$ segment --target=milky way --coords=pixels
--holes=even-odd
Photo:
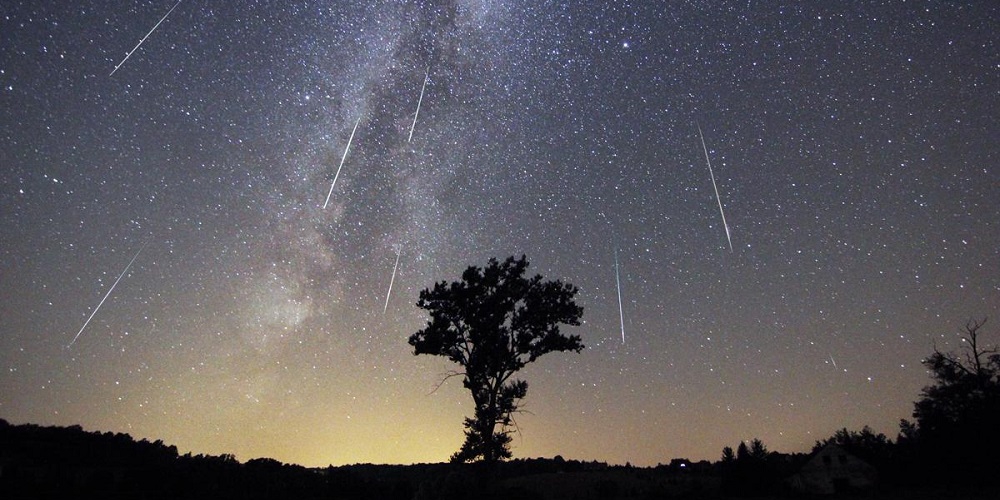
[[[957,331],[969,318],[1000,317],[1000,144],[996,117],[1000,115],[1000,5],[990,1],[804,3],[427,1],[323,2],[144,2],[7,2],[0,9],[0,281],[0,419],[130,433],[199,453],[234,453],[241,460],[262,456],[309,465],[442,461],[459,447],[471,400],[456,379],[434,388],[453,365],[413,354],[405,340],[427,320],[415,304],[419,291],[494,257],[526,254],[533,271],[580,287],[582,354],[551,354],[524,371],[530,386],[514,454],[653,464],[679,457],[717,459],[723,446],[759,436],[771,450],[802,451],[841,428],[867,425],[892,436],[929,379],[919,360],[935,349],[957,348]],[[325,209],[323,200],[350,142],[350,150]],[[116,287],[116,276],[138,247],[144,250]],[[1000,343],[998,318],[987,324],[986,341]],[[720,199],[704,167],[709,158]]]

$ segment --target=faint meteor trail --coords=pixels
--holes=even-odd
[[[68,344],[67,348],[71,347],[83,332],[89,323],[96,314],[103,304],[111,294],[119,282],[128,271],[131,266],[145,247],[145,243],[134,256],[109,289],[107,293],[99,303],[83,325],[72,341]]]
[[[419,112],[421,106],[422,100],[429,75],[429,67],[425,74],[425,78],[423,82],[414,117],[409,133],[408,142],[412,141],[412,137]]]
[[[178,0],[174,5],[153,27],[137,44],[133,49],[128,52],[121,62],[117,64],[109,75],[110,78],[130,57],[145,41],[172,12],[182,1]]]
[[[830,358],[830,360],[832,363],[835,369],[837,369],[838,368],[835,360],[831,353]]]
[[[386,297],[384,309],[383,314],[386,314],[388,304],[397,270],[402,248],[400,247],[397,253],[397,257],[394,266],[392,275]]]
[[[335,185],[338,178],[341,170],[345,161],[356,131],[361,119],[360,115],[353,129],[346,147],[344,152],[342,158],[334,179],[323,206],[323,209],[326,209],[331,196]]]
[[[696,123],[708,166],[713,186],[716,196],[728,242],[731,252],[733,251],[730,232],[724,213],[723,208],[717,187],[706,146],[700,125]]]
[[[621,295],[621,289],[619,269],[618,253],[617,246],[615,249],[615,268],[617,291],[618,300],[619,306],[620,318],[622,341],[623,345],[625,342],[625,331],[623,313],[623,309]]]

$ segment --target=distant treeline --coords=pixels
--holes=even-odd
[[[178,454],[177,448],[159,441],[135,440],[128,434],[84,431],[80,426],[46,427],[31,424],[13,425],[0,418],[0,499],[125,498],[170,499],[206,498],[215,499],[335,499],[506,498],[505,488],[493,488],[490,495],[482,495],[484,485],[496,483],[499,479],[537,474],[596,471],[610,469],[606,463],[556,459],[516,460],[500,464],[496,470],[486,471],[477,464],[355,465],[321,468],[308,468],[267,458],[253,459],[241,464],[233,455]]]
[[[83,431],[80,426],[62,427],[44,427],[28,424],[16,426],[0,419],[0,498],[166,498],[277,498],[286,494],[291,498],[332,498],[326,493],[324,477],[304,467],[281,464],[271,459],[260,459],[241,464],[231,455],[218,456],[179,454],[176,447],[166,445],[161,441],[134,440],[129,434],[90,432]]]
[[[719,462],[674,460],[667,464],[646,468],[562,459],[517,459],[488,467],[481,463],[461,464],[372,465],[364,464],[310,469],[262,457],[241,463],[232,455],[180,455],[175,447],[159,441],[135,440],[128,434],[84,431],[80,426],[44,427],[30,424],[12,425],[0,418],[0,499],[123,498],[168,499],[443,499],[594,499],[637,498],[802,496],[789,482],[820,450],[832,444],[871,465],[879,477],[878,486],[866,492],[870,496],[894,499],[897,492],[929,491],[965,491],[972,498],[991,498],[978,493],[988,491],[987,484],[955,484],[956,476],[942,473],[949,467],[926,462],[929,456],[918,452],[906,439],[897,444],[866,427],[859,432],[843,429],[816,444],[813,453],[785,454],[771,451],[759,440],[739,444],[737,451],[726,446]]]

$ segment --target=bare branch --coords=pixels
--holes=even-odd
[[[977,320],[970,320],[966,323],[963,338],[969,344],[965,354],[966,361],[972,368],[976,376],[982,375],[984,369],[983,364],[983,359],[996,352],[996,348],[981,349],[979,345],[979,329],[983,327],[986,323],[988,318],[983,318],[981,321]]]
[[[453,370],[444,373],[444,378],[436,385],[432,391],[427,394],[428,397],[433,394],[449,379],[456,376],[462,376],[466,373]]]
[[[513,425],[515,434],[518,436],[519,440],[523,440],[523,436],[517,423],[513,417],[512,415],[508,417]]]

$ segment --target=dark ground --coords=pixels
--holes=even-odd
[[[934,499],[1000,499],[1000,490],[992,486],[937,482],[924,473],[908,482],[896,478],[866,490],[831,496],[810,496],[792,491],[781,476],[796,471],[809,456],[772,454],[770,460],[780,466],[771,466],[748,481],[720,463],[674,461],[669,465],[645,468],[561,459],[518,459],[489,468],[479,464],[356,465],[311,469],[260,458],[241,463],[231,456],[179,455],[175,447],[160,442],[136,441],[126,434],[86,432],[77,426],[67,428],[12,425],[0,419],[0,499],[93,498],[124,499],[286,499],[488,499],[591,499],[844,498],[929,500]]]

